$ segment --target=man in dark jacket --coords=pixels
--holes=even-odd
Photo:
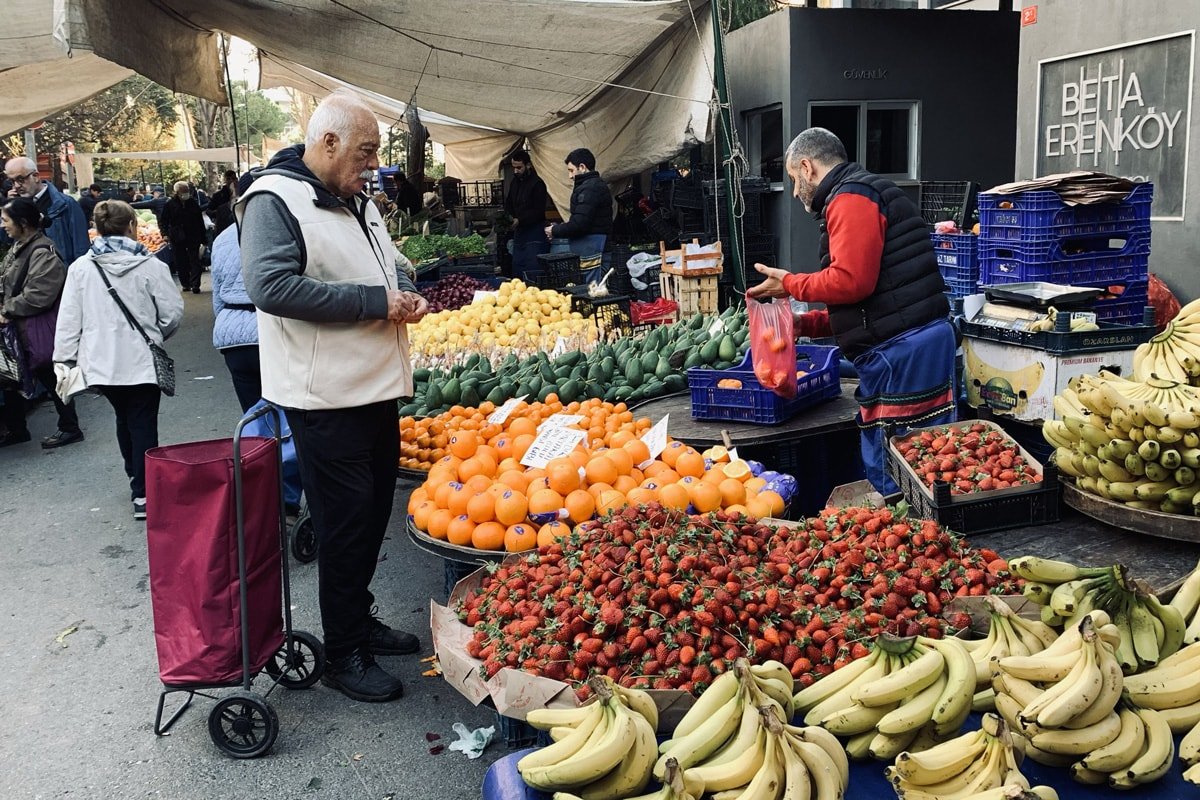
[[[528,273],[538,269],[537,255],[549,252],[549,243],[543,232],[547,202],[547,191],[545,183],[535,172],[528,152],[519,148],[511,155],[511,165],[514,176],[504,200],[504,209],[513,218],[512,235],[513,277],[525,279]]]
[[[595,157],[588,149],[580,148],[569,153],[565,160],[568,173],[574,183],[570,204],[570,218],[565,222],[545,226],[544,231],[547,239],[560,238],[570,240],[569,249],[583,258],[602,253],[612,226],[613,211],[611,191],[595,169]]]
[[[403,171],[398,171],[395,177],[397,192],[395,200],[397,207],[411,216],[418,214],[422,209],[421,193],[409,180]]]
[[[90,225],[92,221],[93,212],[96,205],[102,198],[102,188],[97,184],[92,183],[81,195],[79,202],[80,207],[83,211],[86,219]]]
[[[47,181],[41,181],[38,166],[28,157],[18,157],[9,160],[5,166],[5,175],[13,183],[7,195],[11,197],[26,197],[33,200],[39,212],[50,221],[45,233],[54,243],[59,256],[68,267],[89,250],[88,224],[83,211],[75,199],[61,192]]]
[[[235,223],[233,208],[238,196],[238,174],[232,170],[226,170],[223,176],[224,185],[212,195],[209,200],[206,212],[214,224],[213,232],[214,238],[230,225]]]
[[[160,221],[160,229],[169,240],[172,248],[172,262],[184,291],[189,289],[196,294],[200,293],[200,287],[202,271],[199,254],[200,248],[206,241],[206,232],[201,210],[187,183],[181,181],[174,184],[174,196],[165,204]]]
[[[785,153],[785,166],[794,186],[794,193],[821,227],[820,270],[804,275],[755,264],[767,280],[747,292],[751,298],[793,297],[799,301],[823,303],[828,307],[799,316],[798,336],[834,336],[845,355],[853,360],[861,382],[856,394],[860,404],[858,422],[862,436],[862,452],[868,480],[885,496],[899,491],[886,472],[886,439],[911,427],[951,422],[955,417],[953,382],[956,336],[948,318],[949,306],[927,228],[916,207],[896,185],[848,161],[843,144],[831,131],[814,127],[799,134]]]

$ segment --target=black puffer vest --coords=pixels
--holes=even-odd
[[[944,294],[946,287],[939,270],[927,227],[915,206],[894,183],[868,172],[857,163],[843,163],[832,170],[821,182],[812,201],[812,211],[821,228],[820,251],[821,268],[827,268],[831,262],[824,210],[837,194],[849,190],[869,197],[877,203],[887,223],[878,281],[872,295],[855,305],[832,305],[828,307],[831,328],[844,354],[851,359],[900,334],[949,315],[949,303]]]

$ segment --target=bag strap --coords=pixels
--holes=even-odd
[[[133,316],[121,299],[119,295],[111,284],[106,274],[101,265],[93,260],[93,262],[106,286],[109,294],[120,308],[131,327],[139,333],[149,346],[153,343],[140,325]]]

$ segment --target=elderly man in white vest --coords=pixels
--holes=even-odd
[[[374,616],[371,583],[393,504],[399,451],[397,399],[413,393],[406,325],[418,321],[427,311],[426,302],[396,267],[397,254],[378,210],[362,190],[378,165],[379,129],[375,116],[356,94],[340,91],[328,96],[313,113],[304,143],[279,152],[236,205],[245,287],[257,310],[263,397],[284,408],[297,445],[302,478],[318,541],[319,599],[328,663],[322,681],[355,700],[381,702],[401,697],[402,683],[376,663],[375,656],[411,654],[419,649],[417,637],[389,627]]]

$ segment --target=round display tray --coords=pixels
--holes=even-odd
[[[397,476],[399,480],[418,484],[422,484],[428,479],[428,472],[399,467],[397,469]]]
[[[498,563],[514,553],[506,551],[485,551],[474,548],[452,544],[446,541],[435,539],[417,528],[410,517],[406,517],[405,526],[411,541],[419,548],[437,557],[461,563],[478,564]],[[536,551],[530,550],[523,552],[530,553]]]
[[[1088,516],[1115,527],[1156,537],[1196,543],[1200,543],[1200,518],[1132,508],[1124,504],[1084,492],[1068,482],[1062,482],[1063,498],[1067,505]]]
[[[642,400],[633,405],[628,407],[630,411],[635,411],[639,408],[655,402],[670,398],[683,397],[688,397],[690,401],[690,390],[686,390],[679,392],[675,392]]]

